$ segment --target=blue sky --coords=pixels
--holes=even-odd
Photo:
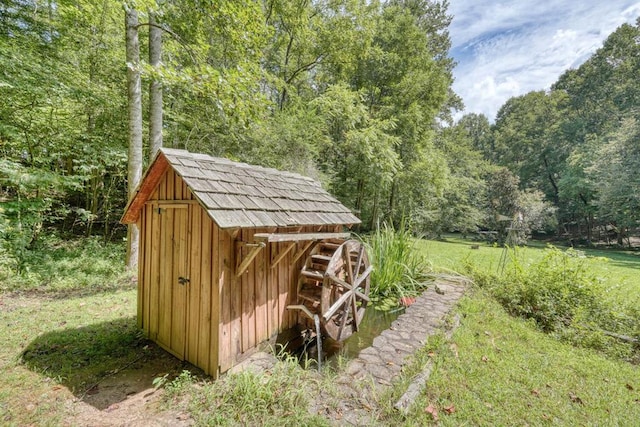
[[[566,69],[578,67],[598,49],[609,34],[625,22],[634,23],[640,14],[640,1],[624,0],[557,0],[510,0],[506,1],[488,0],[450,0],[449,12],[454,18],[449,29],[452,42],[451,56],[459,63],[454,71],[455,80],[453,88],[463,99],[466,108],[463,113],[483,113],[493,122],[498,109],[511,97],[521,95],[533,90],[548,89]]]

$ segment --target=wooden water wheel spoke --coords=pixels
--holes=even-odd
[[[344,330],[344,326],[345,328],[348,319],[347,310],[343,310],[342,312],[342,316],[339,329],[338,328],[338,332],[337,336],[339,337],[342,337]]]
[[[358,313],[357,303],[356,301],[355,294],[352,294],[351,299],[351,308],[353,317],[357,317]],[[359,329],[359,323],[360,322],[356,321],[353,326],[355,331],[356,333]]]
[[[357,260],[355,269],[353,271],[353,276],[357,279],[361,266],[363,254],[365,249],[364,245],[361,245],[358,254],[358,258]]]
[[[370,302],[368,295],[360,291],[359,290],[359,285],[362,281],[366,279],[366,277],[362,277],[360,282],[356,282],[356,284],[352,286],[352,285],[332,275],[327,275],[327,277],[338,284],[342,286],[351,292],[353,292],[360,298],[369,302]]]
[[[363,317],[365,309],[370,300],[368,296],[371,269],[364,246],[355,240],[341,241],[320,241],[313,248],[301,273],[299,285],[299,302],[304,304],[309,310],[320,317],[322,329],[325,335],[338,341],[343,340],[359,329],[359,324]]]
[[[322,315],[325,320],[328,320],[336,314],[338,310],[343,309],[346,303],[351,299],[352,295],[352,291],[344,294]]]
[[[348,247],[345,245],[343,245],[342,255],[343,261],[345,264],[345,268],[347,275],[347,282],[350,283],[354,283],[354,273],[351,260],[351,254]]]

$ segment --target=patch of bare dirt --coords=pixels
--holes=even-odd
[[[153,346],[143,357],[127,366],[104,377],[98,382],[80,393],[76,392],[76,397],[69,400],[66,406],[69,416],[63,424],[71,426],[89,426],[93,427],[114,426],[189,426],[194,424],[186,413],[167,410],[163,408],[162,399],[163,390],[154,388],[153,379],[167,375],[169,379],[174,377],[182,371],[184,363],[159,348]]]
[[[66,420],[66,425],[81,426],[189,426],[194,423],[187,414],[163,409],[161,399],[163,390],[154,388],[153,380],[166,374],[170,377],[182,370],[182,362],[159,349],[148,356],[138,361],[126,368],[105,378],[98,383],[92,386],[74,400],[69,402],[68,410],[71,416]]]

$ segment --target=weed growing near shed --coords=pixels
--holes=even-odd
[[[213,382],[207,381],[199,383],[187,370],[165,386],[166,398],[171,406],[183,406],[198,425],[234,426],[239,425],[283,426],[325,426],[330,424],[321,417],[310,413],[308,407],[314,395],[310,392],[312,385],[320,381],[315,372],[301,369],[294,357],[277,362],[270,372],[254,372],[250,370],[229,374]]]

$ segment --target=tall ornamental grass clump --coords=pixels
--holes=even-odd
[[[429,266],[425,258],[415,247],[415,242],[407,228],[401,225],[397,230],[385,223],[377,228],[375,232],[366,239],[370,261],[374,268],[371,279],[371,297],[378,309],[388,310],[398,305],[399,298],[406,296],[415,296],[425,287],[424,282]]]

